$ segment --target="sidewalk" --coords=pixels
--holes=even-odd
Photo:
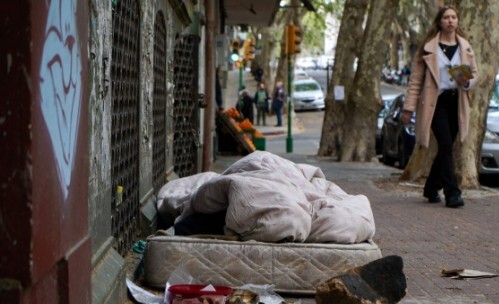
[[[235,107],[238,100],[239,74],[238,70],[235,69],[231,71],[228,71],[227,78],[227,85],[223,92],[224,108],[227,109]],[[283,113],[283,126],[279,127],[273,127],[277,122],[275,115],[267,115],[266,120],[267,126],[255,126],[264,136],[286,134],[288,129],[288,117],[287,113]],[[250,72],[243,71],[243,84],[248,91],[251,97],[253,97],[257,88],[257,84]],[[292,112],[292,130],[293,134],[301,133],[302,127],[294,112]],[[269,94],[272,95],[272,89],[269,87]],[[256,118],[256,108],[255,110],[255,120]]]
[[[486,279],[468,280],[456,280],[439,276],[441,269],[463,268],[495,273],[499,273],[499,192],[493,189],[465,190],[463,194],[466,204],[463,208],[457,209],[446,208],[444,203],[434,204],[427,203],[422,196],[422,185],[414,184],[400,184],[398,180],[401,170],[386,166],[381,163],[341,163],[313,156],[269,151],[297,163],[307,163],[321,168],[328,180],[333,181],[349,194],[363,194],[369,198],[376,222],[376,234],[374,240],[381,249],[383,256],[398,255],[404,259],[404,271],[406,275],[408,287],[406,296],[400,303],[499,303],[499,277]],[[236,100],[239,77],[238,71],[231,71],[229,74],[225,101]],[[212,171],[221,172],[242,157],[240,156],[218,156]],[[287,115],[283,115],[285,127],[256,127],[264,134],[285,134],[287,130]],[[256,89],[256,83],[248,72],[243,72],[243,83],[251,93]],[[290,302],[301,301],[302,304],[315,303],[314,297],[293,298],[287,297]],[[293,119],[293,134],[301,131],[300,121]],[[270,116],[269,122],[275,121],[275,116]]]
[[[499,192],[493,189],[473,190],[466,190],[462,193],[466,203],[465,208],[455,209],[446,208],[444,204],[429,204],[422,198],[422,188],[417,185],[401,185],[398,181],[401,171],[378,163],[340,163],[305,155],[283,154],[279,155],[296,163],[307,163],[321,168],[328,179],[336,183],[349,194],[364,194],[369,198],[375,218],[377,231],[374,240],[381,249],[383,256],[398,255],[404,259],[404,271],[406,275],[408,287],[406,296],[400,303],[499,303],[499,277],[486,279],[468,280],[457,280],[440,277],[440,269],[462,268],[499,273]],[[214,171],[221,172],[241,157],[232,156],[219,158],[213,167]],[[294,302],[301,300],[302,304],[315,303],[314,297],[286,298]]]

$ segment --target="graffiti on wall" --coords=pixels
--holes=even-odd
[[[76,146],[82,98],[82,59],[80,53],[76,19],[77,0],[51,0],[49,5],[40,71],[40,88],[42,113],[49,132],[57,167],[58,174],[64,200],[68,195],[68,190],[71,183],[71,176],[75,161]]]

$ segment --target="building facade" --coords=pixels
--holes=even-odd
[[[0,58],[1,91],[5,97],[0,107],[1,176],[0,239],[5,246],[0,259],[0,303],[122,303],[126,297],[126,256],[135,241],[155,231],[157,227],[155,197],[160,188],[171,179],[192,175],[208,169],[216,152],[213,142],[215,134],[214,129],[215,68],[227,69],[228,42],[224,29],[248,17],[250,21],[253,14],[233,0],[123,0],[101,1],[53,0],[49,1],[22,0],[0,4],[3,25]],[[267,1],[257,0],[251,10],[262,8],[257,20],[268,25],[278,9],[278,1],[273,1],[270,11]]]

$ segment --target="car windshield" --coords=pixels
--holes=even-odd
[[[492,97],[489,104],[489,109],[494,110],[498,110],[499,108],[499,80],[497,80],[494,89],[492,93]]]
[[[378,115],[379,118],[383,118],[386,117],[386,116],[388,112],[387,108],[382,108]]]
[[[388,110],[392,104],[394,100],[394,98],[390,98],[388,99],[384,99],[385,106],[384,104],[384,106],[380,111],[378,115],[379,118],[383,118],[387,116]]]
[[[311,83],[305,83],[295,84],[294,88],[295,92],[313,91],[317,91],[321,89],[317,83],[309,82]]]

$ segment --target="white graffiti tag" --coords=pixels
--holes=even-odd
[[[45,33],[45,38],[40,70],[40,85],[42,113],[49,132],[55,156],[59,178],[64,199],[66,199],[71,181],[71,175],[73,170],[76,144],[82,98],[81,92],[82,78],[82,66],[76,22],[76,12],[77,0],[52,0],[50,4]]]

